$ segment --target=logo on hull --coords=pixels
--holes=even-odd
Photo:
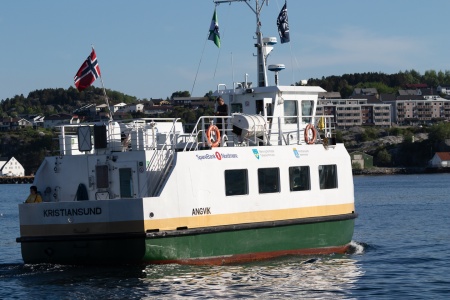
[[[252,149],[252,151],[255,157],[256,157],[259,161],[260,157],[259,153],[257,149]]]

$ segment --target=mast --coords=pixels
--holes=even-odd
[[[265,53],[265,46],[263,43],[263,38],[261,30],[260,14],[262,7],[269,0],[262,0],[260,5],[259,0],[255,0],[255,9],[249,4],[250,0],[214,0],[214,4],[218,5],[222,3],[245,2],[254,13],[256,17],[256,33],[255,31],[257,43],[253,45],[257,48],[257,69],[258,83],[258,87],[263,87],[268,86],[267,74],[266,65],[266,59],[268,54]]]

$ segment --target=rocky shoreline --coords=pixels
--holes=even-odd
[[[353,169],[353,175],[383,175],[406,174],[414,174],[445,173],[450,173],[450,168],[435,168],[413,167],[406,168],[396,167],[388,168],[376,167],[361,170]]]

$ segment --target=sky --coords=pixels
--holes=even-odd
[[[67,88],[74,86],[73,77],[94,46],[101,70],[104,87],[143,99],[167,98],[177,91],[188,91],[194,96],[199,97],[217,89],[218,84],[225,84],[228,89],[234,83],[246,80],[257,83],[254,41],[256,25],[255,14],[245,2],[217,5],[217,11],[221,44],[220,49],[207,39],[215,4],[212,0],[76,0],[2,0],[0,16],[0,100],[23,94],[26,98],[31,91],[48,88]],[[390,74],[413,69],[422,74],[428,70],[443,71],[450,70],[450,41],[448,37],[450,0],[378,0],[374,1],[354,0],[287,0],[290,35],[290,43],[277,44],[268,58],[268,64],[283,64],[287,67],[279,75],[279,85],[289,85],[304,79],[353,73],[378,72]],[[276,23],[277,16],[284,4],[284,0],[270,0],[261,10],[261,30],[266,37],[275,37],[279,40]],[[269,85],[274,83],[273,73],[268,73]],[[92,85],[102,88],[102,81],[98,80]],[[249,0],[249,4],[253,9],[255,0]]]

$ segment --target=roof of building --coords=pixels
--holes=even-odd
[[[383,93],[381,94],[380,95],[380,99],[382,102],[385,101],[394,101],[396,100],[396,96],[395,94]]]
[[[401,89],[397,91],[400,96],[411,95],[417,95],[417,90],[409,89]]]
[[[372,94],[374,95],[378,93],[378,92],[376,88],[355,88],[354,90],[354,94],[358,95],[360,94],[364,94],[369,95],[367,94]]]
[[[397,96],[397,100],[424,100],[424,97],[421,95],[404,95],[400,96]]]
[[[436,155],[443,161],[450,161],[450,152],[436,152]]]
[[[173,97],[172,101],[197,101],[195,102],[202,101],[206,101],[209,99],[206,97]]]
[[[349,99],[363,99],[367,100],[367,103],[370,104],[382,104],[382,101],[378,99],[375,95],[353,95],[355,96],[350,96]]]
[[[77,118],[77,116],[76,115],[64,114],[56,114],[46,117],[45,121],[60,120],[69,120],[73,118]]]
[[[340,92],[321,92],[318,94],[318,98],[321,99],[340,99],[342,98]]]
[[[424,89],[420,89],[423,96],[424,95],[437,95],[437,93],[432,89],[426,88]]]

